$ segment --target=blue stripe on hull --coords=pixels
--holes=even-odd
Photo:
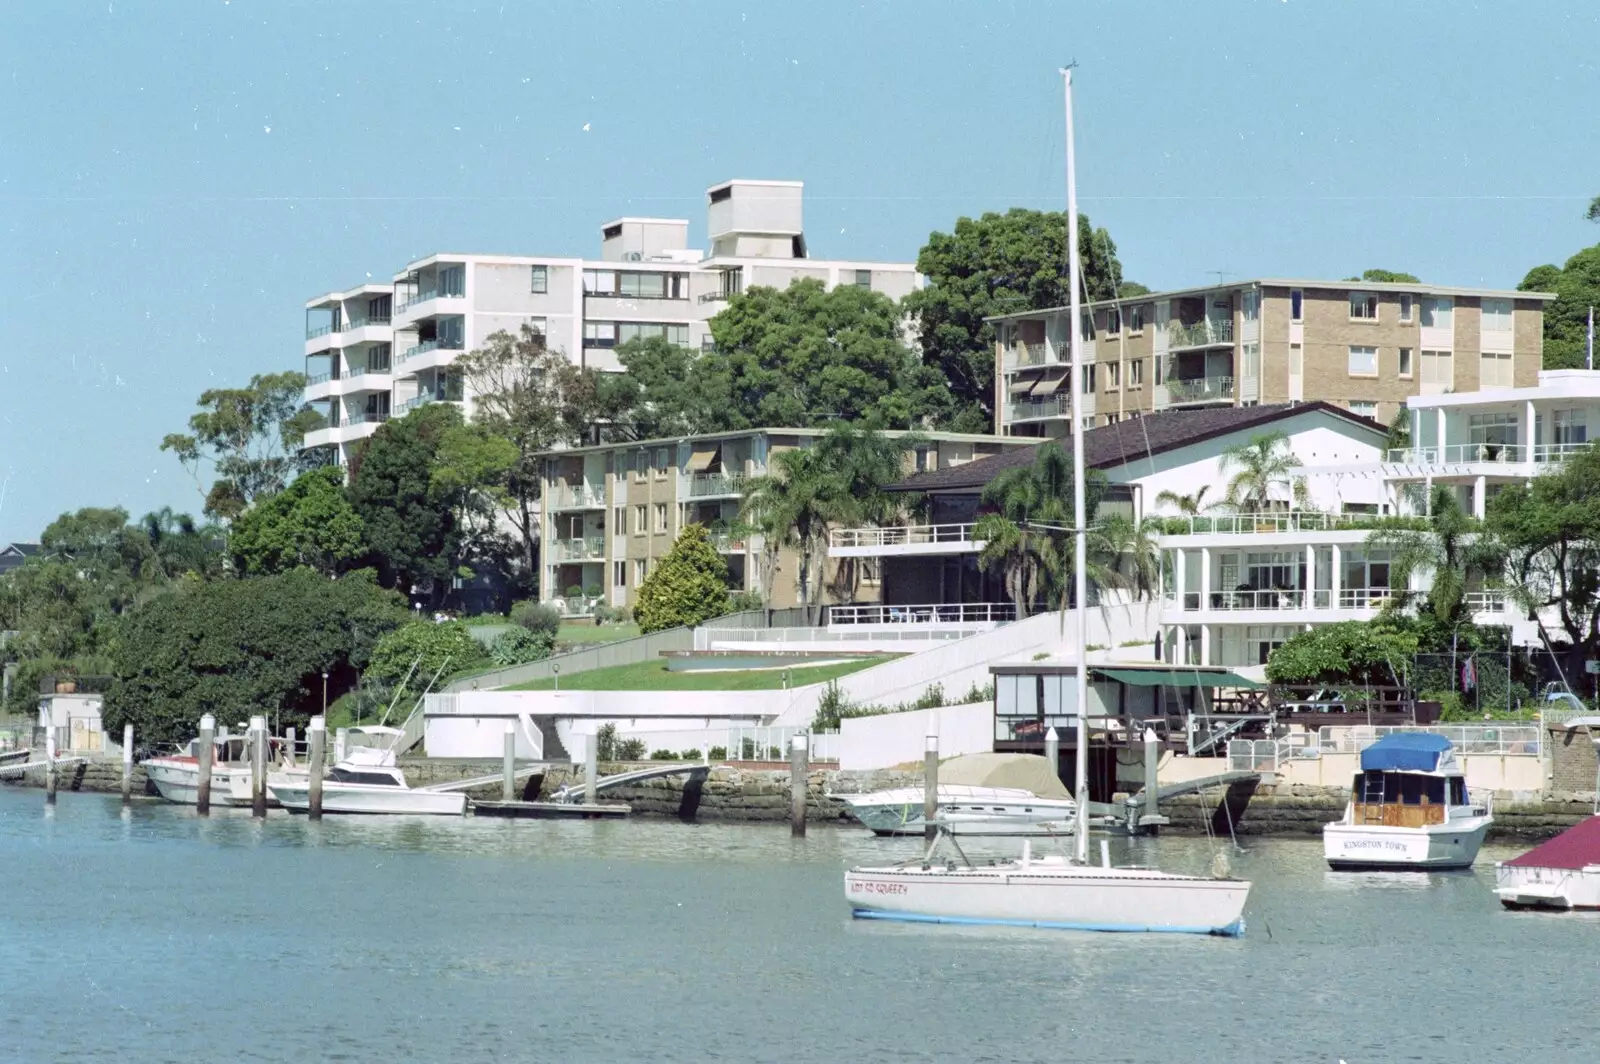
[[[1243,919],[1221,928],[1199,927],[1164,927],[1135,925],[1085,924],[1067,922],[955,917],[891,912],[854,908],[851,913],[855,918],[920,923],[980,926],[1006,926],[1044,929],[1131,933],[1181,933],[1214,935],[1225,937],[1241,937],[1245,931]]]

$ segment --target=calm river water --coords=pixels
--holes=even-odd
[[[1255,881],[1243,940],[887,925],[849,919],[840,874],[847,862],[913,852],[917,843],[878,841],[855,829],[822,829],[792,841],[785,826],[691,826],[655,821],[576,823],[333,817],[318,825],[276,812],[264,825],[231,812],[203,821],[178,807],[141,803],[124,817],[115,798],[65,793],[51,815],[40,791],[3,788],[0,792],[0,1003],[0,1059],[20,1061],[807,1061],[1061,1061],[1102,1062],[1381,1061],[1595,1061],[1600,1053],[1600,920],[1500,913],[1490,892],[1493,859],[1514,851],[1489,849],[1474,873],[1417,877],[1327,873],[1316,840],[1247,841],[1233,867]],[[1114,852],[1196,872],[1210,863],[1206,839],[1114,841]]]

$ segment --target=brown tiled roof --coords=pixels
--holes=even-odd
[[[1087,430],[1084,434],[1085,464],[1089,469],[1111,469],[1164,452],[1231,433],[1262,427],[1290,417],[1320,411],[1340,418],[1382,437],[1388,431],[1381,424],[1324,401],[1164,411]],[[1004,469],[1029,465],[1034,460],[1034,447],[1021,447],[969,463],[913,475],[888,489],[893,491],[946,492],[979,490]],[[1055,441],[1070,454],[1071,437]]]

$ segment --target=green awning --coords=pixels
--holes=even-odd
[[[1120,669],[1091,667],[1091,672],[1098,676],[1133,686],[1149,687],[1202,688],[1218,687],[1229,688],[1258,688],[1262,685],[1230,671],[1210,672],[1187,669]]]

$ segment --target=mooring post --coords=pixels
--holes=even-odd
[[[295,750],[297,738],[297,729],[291,726],[286,731],[285,743],[286,757],[286,765],[292,768],[295,764]]]
[[[1046,733],[1044,755],[1048,763],[1051,772],[1059,779],[1060,775],[1059,752],[1059,735],[1055,728],[1051,727]]]
[[[196,810],[198,815],[209,815],[216,729],[215,717],[209,713],[201,717],[197,751],[198,765],[198,774],[196,798]]]
[[[1145,800],[1140,819],[1159,817],[1158,777],[1160,750],[1159,740],[1153,729],[1147,727],[1143,733],[1144,750]],[[1151,820],[1149,823],[1154,831],[1159,821]]]
[[[131,805],[132,789],[133,745],[134,729],[132,723],[125,723],[123,731],[122,750],[122,803],[125,807]]]
[[[924,813],[926,841],[933,841],[937,834],[938,790],[938,737],[936,733],[929,733],[926,740],[925,761],[924,771],[925,775]]]
[[[47,805],[55,805],[57,798],[57,788],[58,784],[56,758],[56,743],[55,730],[53,723],[46,728],[45,744],[46,766],[46,799]]]
[[[335,764],[344,761],[347,753],[348,735],[348,728],[340,728],[335,731],[333,760]]]
[[[323,774],[325,755],[326,727],[325,718],[319,715],[311,719],[309,729],[309,744],[308,817],[313,820],[320,820],[322,816],[323,782]]]
[[[598,735],[592,731],[585,736],[585,785],[584,792],[586,804],[594,805],[597,800],[598,746]]]
[[[806,833],[806,807],[809,764],[809,741],[807,735],[797,734],[791,738],[790,760],[791,782],[791,835],[803,838]]]
[[[265,716],[251,716],[250,723],[251,742],[249,743],[251,772],[251,794],[252,816],[256,818],[266,817],[266,802],[265,771],[267,726]]]
[[[515,751],[515,729],[513,723],[507,722],[505,726],[503,744],[502,800],[508,802],[514,800]]]

